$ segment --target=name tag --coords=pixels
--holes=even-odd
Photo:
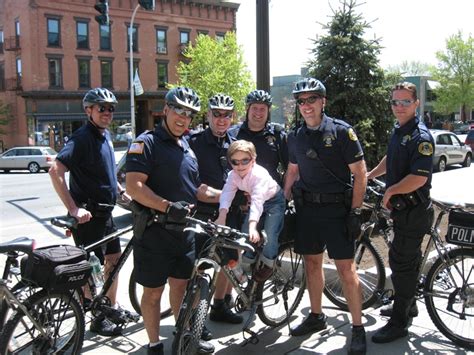
[[[452,244],[454,244],[474,247],[474,227],[459,226],[457,225],[449,224],[447,233],[446,237],[446,241]]]

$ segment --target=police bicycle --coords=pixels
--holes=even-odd
[[[292,241],[281,243],[272,276],[264,282],[258,282],[252,277],[241,284],[231,269],[227,266],[228,258],[225,252],[225,248],[255,252],[255,247],[247,242],[248,234],[242,233],[229,227],[218,225],[212,222],[207,222],[191,217],[185,217],[190,226],[184,230],[207,235],[210,239],[201,252],[200,257],[196,260],[177,319],[175,336],[172,346],[172,354],[185,355],[196,354],[210,303],[215,290],[218,272],[222,269],[226,277],[232,284],[237,294],[235,302],[235,312],[251,311],[243,327],[244,336],[249,335],[245,342],[254,343],[258,342],[257,334],[249,329],[256,313],[267,326],[276,327],[288,321],[300,303],[304,292],[306,283],[303,260],[301,256],[294,253]],[[253,273],[258,263],[259,252],[257,253],[257,262],[253,264]],[[205,265],[212,267],[206,269]]]

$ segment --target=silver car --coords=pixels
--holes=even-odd
[[[48,171],[56,157],[57,153],[54,149],[44,146],[27,146],[23,147],[15,147],[8,150],[0,156],[0,169],[7,173],[11,170],[28,170],[32,173],[38,173],[41,169]]]
[[[430,130],[431,133],[435,141],[435,153],[433,159],[433,163],[435,170],[440,171],[440,172],[445,170],[447,166],[455,164],[461,164],[465,167],[469,167],[471,165],[472,157],[472,151],[470,147],[461,142],[455,134],[449,131],[441,130]]]

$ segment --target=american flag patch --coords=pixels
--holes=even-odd
[[[130,146],[128,152],[128,154],[142,154],[144,149],[144,143],[142,142],[133,142]]]

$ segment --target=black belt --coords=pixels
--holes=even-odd
[[[344,193],[320,193],[314,192],[302,191],[302,195],[303,199],[305,202],[316,203],[344,203],[345,199],[345,197]]]

